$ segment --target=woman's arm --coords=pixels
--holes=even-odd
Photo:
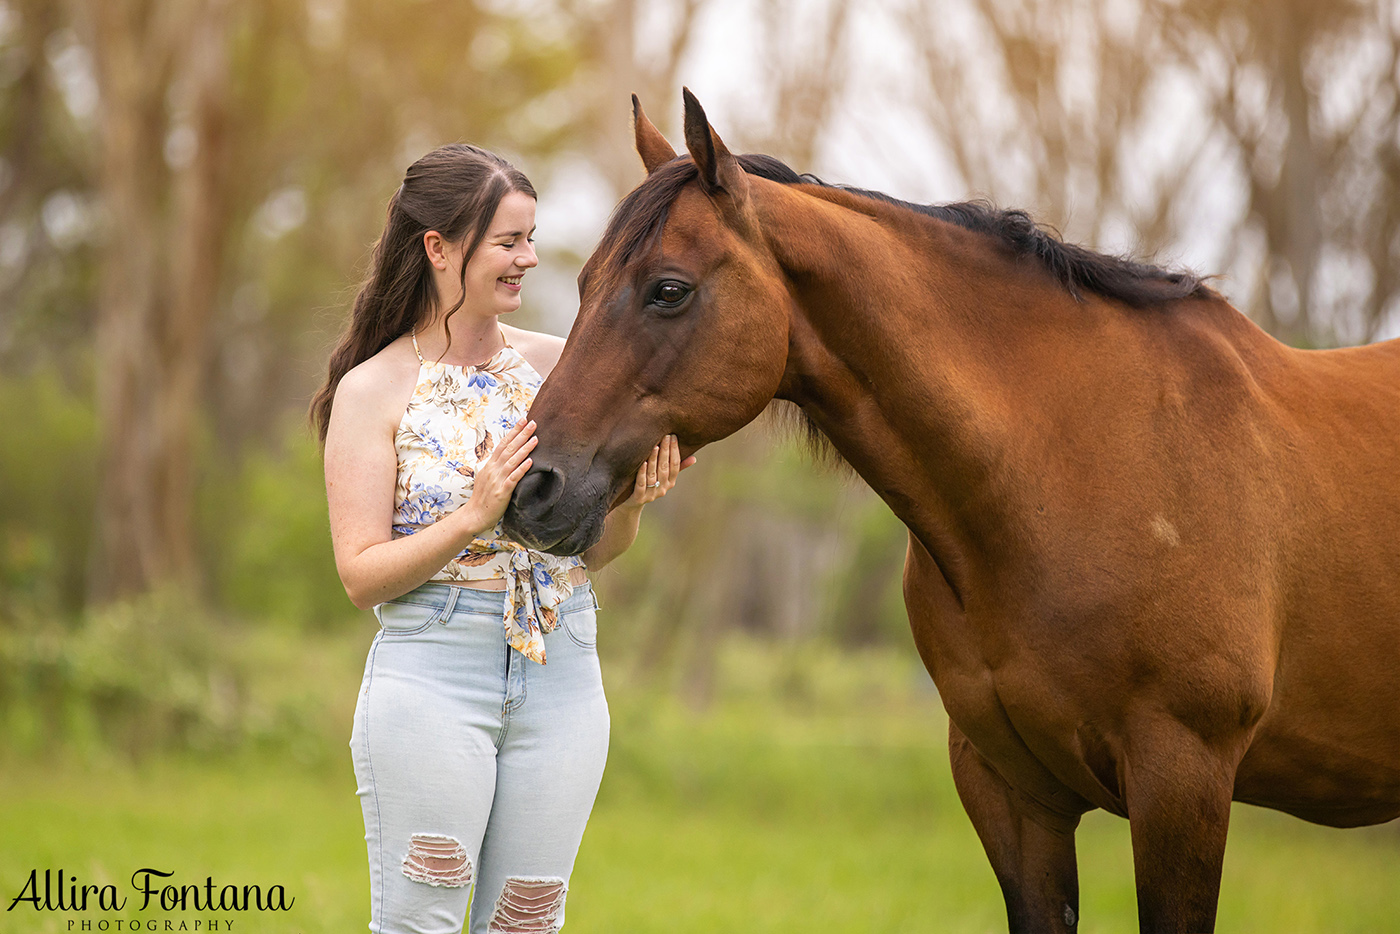
[[[638,533],[640,518],[644,505],[662,497],[674,486],[679,472],[696,462],[693,456],[681,461],[677,438],[669,434],[654,450],[638,472],[632,495],[606,517],[603,535],[598,542],[582,554],[589,571],[601,569],[631,547]]]
[[[339,575],[350,599],[361,610],[406,593],[428,580],[481,533],[493,527],[503,512],[515,485],[530,467],[529,451],[535,446],[534,422],[517,425],[504,438],[475,474],[473,494],[466,504],[415,534],[396,539],[392,535],[393,498],[398,469],[392,434],[397,421],[388,397],[397,395],[373,368],[347,373],[336,390],[325,448],[325,473],[333,546]]]

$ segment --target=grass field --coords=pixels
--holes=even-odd
[[[577,934],[604,932],[982,932],[1006,929],[995,881],[951,785],[937,697],[900,663],[884,657],[822,673],[822,662],[802,668],[819,690],[789,681],[783,691],[759,682],[774,667],[751,659],[729,663],[731,690],[703,716],[650,692],[614,690],[610,764],[571,885],[567,931]],[[0,913],[0,932],[82,931],[81,921],[140,923],[143,931],[200,919],[233,920],[233,932],[352,932],[364,930],[368,904],[361,823],[347,751],[327,765],[295,766],[273,757],[215,761],[168,757],[135,765],[86,760],[12,761],[0,766],[0,894],[8,907],[34,870],[62,868],[82,884],[114,884],[130,897],[130,873],[145,866],[174,872],[174,884],[281,884],[296,901],[288,913],[204,913],[137,909],[138,899],[119,912],[37,912],[26,902]],[[1393,826],[1351,832],[1324,829],[1273,813],[1236,806],[1226,864],[1219,930],[1239,932],[1400,932],[1400,832]],[[1127,823],[1097,812],[1086,817],[1079,838],[1084,932],[1136,930]]]

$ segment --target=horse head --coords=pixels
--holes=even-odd
[[[679,157],[633,99],[636,145],[649,175],[616,208],[605,234],[578,278],[581,306],[562,355],[530,408],[539,440],[532,467],[518,485],[505,516],[505,533],[526,545],[557,554],[578,554],[598,540],[609,508],[627,495],[639,466],[664,434],[677,435],[683,456],[738,430],[758,415],[777,393],[787,361],[790,299],[783,278],[758,226],[743,158],[732,154],[710,125],[698,100],[684,91],[687,157]]]

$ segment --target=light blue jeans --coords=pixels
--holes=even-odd
[[[382,627],[369,651],[350,742],[365,821],[371,883],[371,931],[377,934],[458,934],[470,913],[470,932],[553,932],[563,925],[567,884],[604,769],[610,724],[596,650],[596,603],[590,585],[579,586],[560,608],[560,626],[544,636],[547,664],[540,666],[507,647],[503,635],[504,594],[432,582],[374,609]]]

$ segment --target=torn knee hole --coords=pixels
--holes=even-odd
[[[413,881],[441,887],[464,887],[471,884],[473,876],[471,862],[463,846],[456,839],[449,836],[430,834],[412,834],[410,848],[403,861],[403,874]]]
[[[558,931],[567,891],[565,882],[558,878],[536,878],[510,877],[506,882],[498,899],[489,925],[488,934],[551,934]]]

